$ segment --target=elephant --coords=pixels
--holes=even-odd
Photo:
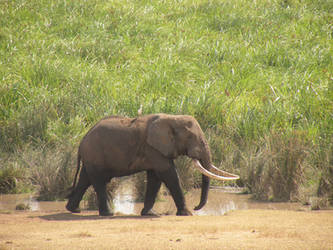
[[[199,210],[207,203],[210,178],[221,180],[236,180],[239,176],[220,170],[213,165],[209,146],[200,125],[194,117],[186,115],[152,114],[132,118],[117,116],[111,116],[101,120],[89,130],[80,143],[77,156],[77,168],[72,189],[65,209],[73,213],[80,213],[79,204],[87,188],[92,185],[97,195],[99,216],[108,216],[113,214],[110,208],[106,186],[112,178],[126,176],[142,171],[146,171],[147,182],[143,208],[141,212],[142,216],[154,215],[152,209],[158,192],[163,182],[169,190],[177,209],[177,215],[192,215],[191,211],[186,207],[184,196],[181,188],[174,161],[179,155],[186,155],[192,159],[195,167],[202,173],[202,179],[200,203],[194,209]],[[79,171],[80,173],[78,182],[76,186]],[[80,172],[80,162],[82,162],[82,167]]]

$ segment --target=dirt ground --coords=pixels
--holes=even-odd
[[[2,212],[0,216],[0,249],[333,249],[333,210],[321,211],[259,210],[238,210],[229,212],[222,216],[198,216],[184,217],[172,216],[150,217],[119,215],[111,217],[99,217],[96,212],[85,211],[80,214],[71,214],[64,211],[39,212],[17,211],[8,213]]]

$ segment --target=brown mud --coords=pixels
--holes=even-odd
[[[64,211],[41,212],[26,211],[18,212],[0,213],[0,249],[333,249],[333,210],[321,211],[263,210],[244,210],[230,211],[222,216],[199,216],[181,217],[177,216],[143,217],[135,215],[118,215],[111,217],[99,217],[95,211],[85,211],[80,214],[71,214]]]

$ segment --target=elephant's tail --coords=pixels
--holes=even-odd
[[[77,161],[77,168],[73,184],[73,187],[72,188],[74,189],[76,185],[77,177],[80,169],[81,157],[80,152],[78,152]]]
[[[81,157],[80,152],[78,152],[77,159],[77,167],[74,179],[73,185],[70,189],[69,187],[68,193],[69,191],[70,193],[71,194],[67,195],[67,198],[71,197],[74,191],[76,185],[77,179],[78,174],[80,170]]]

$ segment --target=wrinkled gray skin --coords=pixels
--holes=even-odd
[[[191,158],[199,160],[203,167],[208,169],[211,162],[210,150],[203,133],[197,121],[192,116],[178,115],[156,114],[133,118],[129,118],[117,116],[105,118],[100,121],[85,135],[80,144],[78,152],[78,167],[73,186],[73,191],[68,197],[67,210],[80,213],[79,204],[88,186],[93,185],[98,197],[99,213],[102,216],[112,215],[109,205],[106,185],[112,178],[130,175],[145,170],[147,174],[147,185],[143,209],[140,215],[153,215],[151,210],[162,182],[166,185],[170,192],[177,208],[177,215],[192,215],[187,208],[174,163],[174,159],[181,155],[186,155]],[[206,204],[209,187],[209,178],[202,174],[202,187],[200,203],[195,209],[200,209]],[[80,160],[83,164],[77,185],[75,185],[80,166]]]

